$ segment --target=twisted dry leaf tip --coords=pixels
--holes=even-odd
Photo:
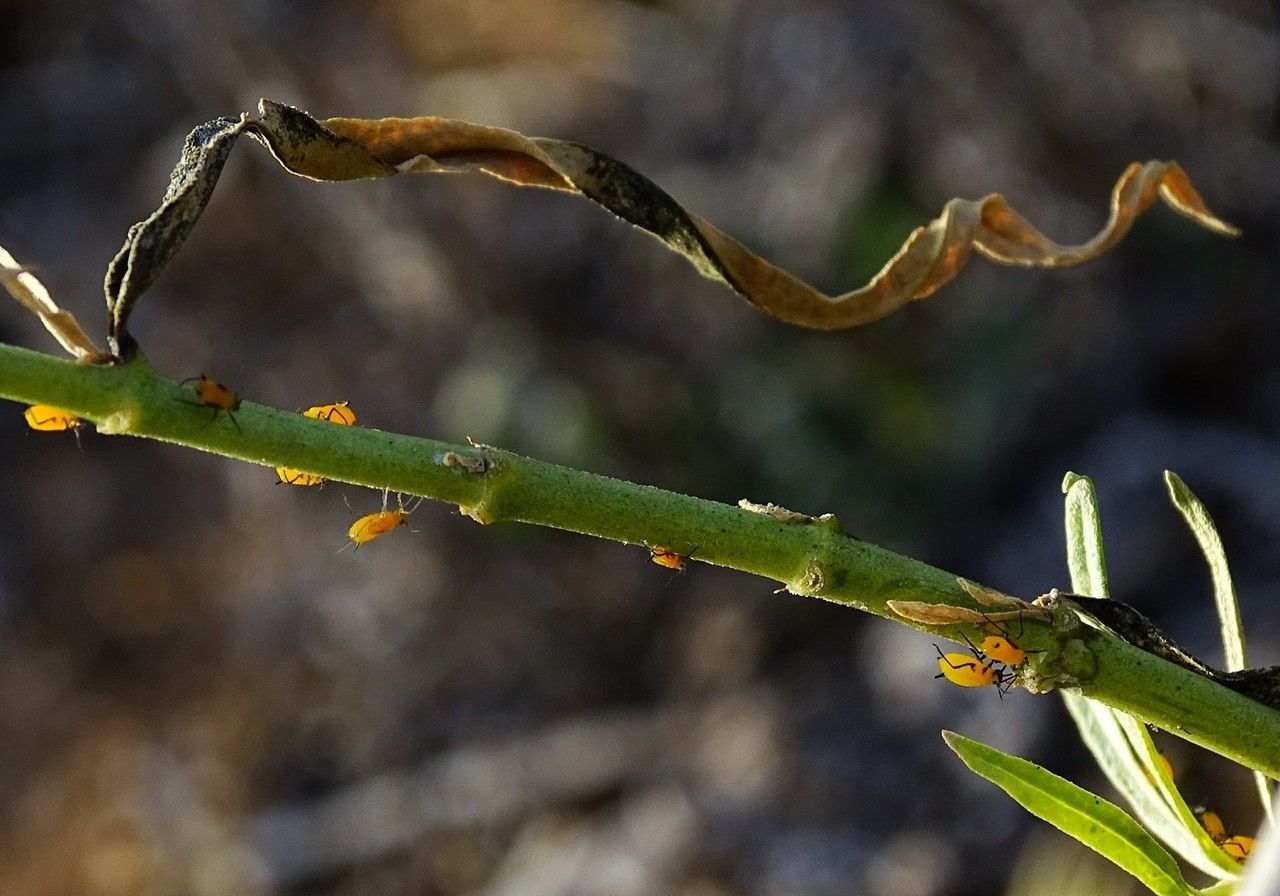
[[[367,119],[343,118],[316,119],[297,109],[263,99],[257,117],[218,118],[195,129],[188,138],[160,208],[130,230],[124,246],[109,267],[105,285],[110,316],[109,347],[118,354],[133,351],[126,324],[131,310],[184,240],[210,198],[228,153],[242,132],[267,146],[283,167],[299,176],[328,182],[402,174],[479,172],[513,184],[577,193],[651,235],[688,260],[702,275],[725,284],[761,310],[786,322],[819,329],[849,328],[881,319],[911,301],[927,297],[958,274],[974,251],[1002,264],[1056,268],[1084,263],[1111,249],[1158,198],[1198,224],[1226,236],[1238,231],[1212,214],[1178,164],[1159,160],[1129,165],[1112,191],[1109,219],[1095,238],[1078,245],[1060,245],[1037,231],[997,193],[979,200],[951,199],[938,217],[918,229],[865,287],[831,297],[760,257],[682,205],[624,162],[577,143],[529,136],[506,129],[435,117]]]

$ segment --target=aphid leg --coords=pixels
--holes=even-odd
[[[957,664],[951,662],[935,643],[933,645],[940,660],[953,670],[970,669],[976,670],[980,668],[982,664],[977,660]],[[934,676],[935,679],[945,677],[945,673],[940,673]]]
[[[996,686],[998,695],[1002,700],[1004,695],[1010,691],[1016,685],[1016,677],[1013,673],[1006,670],[1002,670],[998,673]]]
[[[404,525],[409,528],[410,532],[417,534],[421,531],[408,527],[407,518],[412,515],[425,500],[425,496],[417,496],[416,499],[412,499],[406,504],[400,504],[401,511],[405,516]]]

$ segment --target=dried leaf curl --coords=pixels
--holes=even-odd
[[[528,136],[506,129],[437,117],[319,120],[284,104],[261,100],[258,117],[220,118],[197,127],[189,136],[160,209],[133,227],[107,273],[106,291],[111,320],[109,342],[113,352],[127,355],[134,350],[125,323],[137,300],[184,241],[208,200],[232,145],[242,131],[266,145],[286,170],[309,179],[332,181],[391,176],[400,173],[482,173],[515,184],[580,194],[648,233],[688,260],[702,275],[725,284],[764,312],[792,324],[821,329],[848,328],[881,319],[909,302],[927,297],[959,273],[973,251],[1003,264],[1062,268],[1094,259],[1121,240],[1136,220],[1158,197],[1203,227],[1228,236],[1238,232],[1211,214],[1184,171],[1174,162],[1152,161],[1129,165],[1112,192],[1109,220],[1093,239],[1078,245],[1060,245],[1037,231],[997,193],[979,200],[951,199],[938,217],[913,232],[899,251],[867,285],[839,296],[829,296],[755,254],[699,216],[683,208],[662,189],[623,162],[578,143]]]
[[[80,362],[97,363],[107,360],[110,356],[95,345],[80,326],[73,314],[60,308],[40,280],[28,269],[19,264],[9,252],[0,245],[0,277],[6,289],[19,303],[38,316],[45,327],[69,353]]]
[[[1028,616],[1028,611],[1022,610],[983,612],[964,607],[916,601],[891,600],[886,603],[892,611],[903,618],[928,625],[979,624],[1008,621]]]

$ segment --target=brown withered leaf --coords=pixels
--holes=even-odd
[[[108,346],[117,357],[129,358],[136,348],[126,326],[128,317],[138,299],[155,281],[165,266],[182,245],[211,197],[223,167],[236,140],[247,124],[247,115],[224,117],[199,125],[187,137],[179,160],[170,176],[170,183],[159,207],[146,219],[130,227],[124,244],[108,266],[104,284],[109,317]]]
[[[70,354],[79,361],[96,363],[108,360],[110,356],[97,347],[80,326],[74,315],[58,306],[46,288],[32,272],[18,263],[9,252],[0,245],[0,279],[6,289],[18,302],[38,316],[46,328]]]
[[[1021,618],[1029,614],[1024,610],[1000,611],[986,613],[963,607],[917,601],[889,600],[886,605],[896,614],[906,619],[928,625],[975,624],[999,622]]]
[[[651,181],[618,160],[577,143],[529,136],[505,129],[435,117],[367,119],[343,118],[315,119],[297,109],[263,99],[257,118],[221,118],[193,130],[159,211],[133,227],[107,274],[106,288],[111,315],[111,350],[132,351],[124,323],[138,295],[148,287],[187,235],[207,200],[235,137],[243,131],[265,144],[288,171],[316,180],[336,181],[412,172],[437,173],[480,172],[515,184],[578,193],[655,237],[687,259],[702,275],[727,285],[763,311],[789,323],[820,329],[853,327],[881,319],[909,302],[927,297],[960,272],[973,250],[1003,264],[1065,268],[1093,259],[1119,242],[1139,216],[1159,197],[1180,213],[1219,234],[1234,235],[1237,230],[1213,216],[1177,163],[1156,161],[1130,164],[1113,189],[1110,218],[1096,237],[1080,245],[1063,246],[1042,235],[995,193],[980,200],[952,199],[937,218],[914,231],[899,251],[867,285],[839,296],[828,296],[753,253],[703,219],[685,209]]]
[[[1034,611],[1035,607],[1021,600],[975,583],[961,577],[957,577],[957,583],[966,593],[978,603],[984,606],[1009,610]]]

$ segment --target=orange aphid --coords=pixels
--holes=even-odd
[[[985,636],[976,652],[982,657],[1003,665],[1012,669],[1016,669],[1025,663],[1029,653],[1044,652],[1039,650],[1029,651],[1023,649],[1015,642],[1014,637],[1021,637],[1023,629],[1021,616],[1020,615],[1017,635],[1011,635],[1008,629],[997,621],[988,619],[987,623],[995,628],[1000,634]]]
[[[1026,652],[1009,639],[1001,636],[989,636],[984,638],[979,647],[979,651],[990,660],[1009,666],[1018,666],[1026,661]]]
[[[83,421],[79,418],[63,410],[50,405],[36,404],[28,407],[23,414],[28,425],[32,430],[41,431],[60,431],[75,430],[82,425]]]
[[[364,516],[355,521],[349,529],[348,534],[351,541],[358,546],[374,539],[402,525],[407,524],[408,514],[400,510],[381,510]]]
[[[414,512],[424,499],[420,498],[407,507],[403,502],[403,497],[398,495],[398,507],[393,510],[387,508],[388,492],[384,491],[382,510],[362,516],[351,525],[348,531],[349,542],[357,547],[399,527],[407,524],[409,516]]]
[[[199,404],[214,409],[213,417],[210,422],[216,420],[218,413],[225,412],[239,431],[239,425],[233,414],[241,407],[241,400],[237,394],[221,384],[202,374],[198,376],[185,379],[182,384],[195,383],[193,388]]]
[[[1157,751],[1155,761],[1164,771],[1170,780],[1174,779],[1175,771],[1172,764],[1163,752]],[[1158,776],[1158,773],[1151,769],[1144,767],[1143,772],[1149,782],[1155,784]]]
[[[1201,811],[1198,816],[1208,835],[1226,854],[1239,863],[1244,863],[1253,849],[1255,843],[1254,838],[1243,835],[1236,835],[1228,837],[1225,826],[1217,813],[1210,811]]]
[[[1244,863],[1253,849],[1255,843],[1254,838],[1242,835],[1237,835],[1226,839],[1220,845],[1224,852],[1240,863]]]
[[[665,548],[650,547],[650,559],[653,563],[678,572],[683,572],[687,565],[688,557],[677,552]]]
[[[323,477],[283,467],[276,467],[275,471],[278,477],[278,482],[298,486],[320,486],[326,481]]]
[[[352,410],[346,401],[312,407],[303,412],[304,416],[337,424],[350,426],[355,424],[358,415]]]
[[[1199,818],[1203,826],[1211,839],[1216,843],[1220,844],[1227,839],[1225,826],[1217,813],[1210,811],[1199,812]]]
[[[980,657],[957,652],[943,654],[935,645],[939,657],[938,664],[941,672],[934,678],[945,678],[952,683],[962,687],[973,688],[992,686],[1003,686],[1008,679],[1007,673],[996,669],[990,660],[984,661]]]

